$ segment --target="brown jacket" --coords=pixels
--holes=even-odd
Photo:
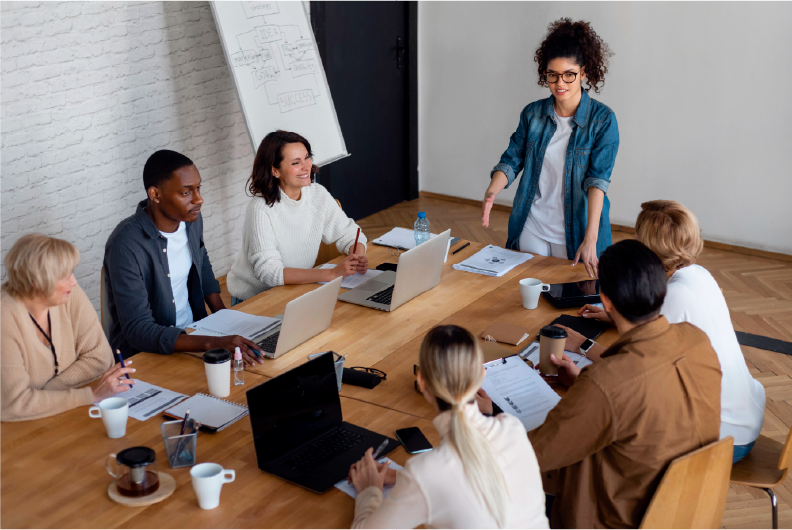
[[[637,528],[668,464],[675,458],[718,439],[720,423],[721,370],[717,356],[704,332],[688,323],[670,325],[664,316],[627,332],[602,355],[602,360],[583,370],[567,394],[550,413],[542,426],[528,433],[542,471],[559,470],[555,501],[552,508],[551,526],[555,528]]]

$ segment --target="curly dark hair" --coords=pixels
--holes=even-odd
[[[548,32],[544,40],[536,51],[534,60],[537,64],[539,77],[538,84],[544,87],[548,86],[546,73],[549,61],[558,58],[573,58],[579,66],[585,67],[586,81],[589,87],[599,94],[600,85],[604,85],[604,77],[608,70],[608,60],[613,54],[606,43],[599,37],[588,22],[580,21],[574,22],[569,18],[562,18],[551,23],[548,27]]]
[[[289,143],[302,143],[308,152],[309,157],[313,156],[309,142],[299,134],[281,130],[277,130],[265,136],[257,150],[251,175],[248,180],[248,190],[251,195],[263,197],[269,207],[280,201],[280,192],[279,179],[275,177],[272,171],[273,167],[279,168],[283,160],[283,148]],[[314,182],[319,169],[316,165],[312,165],[311,174],[311,182]]]

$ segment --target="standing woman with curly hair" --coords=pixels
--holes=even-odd
[[[609,219],[609,202],[606,194],[618,149],[619,137],[615,113],[605,105],[589,97],[588,90],[592,88],[597,92],[604,81],[611,52],[589,23],[562,18],[550,24],[547,35],[535,54],[540,86],[549,86],[551,97],[528,104],[522,111],[519,124],[499,162],[491,172],[491,182],[484,196],[482,221],[484,226],[489,226],[489,214],[497,194],[512,183],[523,170],[509,222],[507,248],[540,255],[574,259],[573,266],[581,260],[590,276],[597,276],[598,255],[612,243]],[[583,80],[589,88],[583,89]]]
[[[270,133],[263,139],[257,151],[249,184],[249,193],[254,196],[247,207],[243,230],[242,250],[226,278],[233,305],[273,287],[286,284],[301,284],[330,281],[336,278],[367,272],[368,261],[365,255],[367,240],[362,231],[355,251],[354,244],[359,226],[346,215],[326,189],[314,181],[318,168],[313,165],[310,143],[300,134],[278,130]],[[321,242],[328,244],[335,243],[340,253],[349,254],[333,269],[313,269]]]

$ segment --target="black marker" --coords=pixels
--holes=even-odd
[[[458,249],[453,252],[452,251],[452,256],[453,255],[459,252],[465,248],[470,245],[470,242],[467,243]]]

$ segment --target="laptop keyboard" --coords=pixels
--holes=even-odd
[[[274,354],[276,350],[278,340],[280,332],[280,329],[277,332],[270,336],[257,343],[261,347],[263,352]]]
[[[341,427],[339,427],[311,443],[296,453],[291,455],[282,461],[281,464],[300,473],[304,473],[312,470],[327,462],[365,440],[364,436]]]
[[[393,291],[395,286],[391,286],[381,291],[380,291],[369,297],[366,300],[386,305],[390,305],[391,303]]]

